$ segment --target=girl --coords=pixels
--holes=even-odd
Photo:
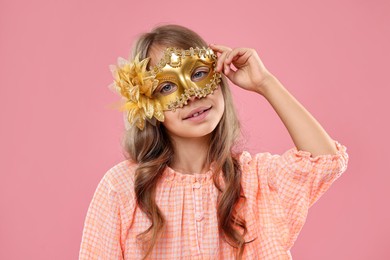
[[[123,108],[126,112],[127,129],[124,141],[127,159],[111,168],[103,177],[96,190],[86,216],[80,252],[80,259],[292,259],[290,251],[306,219],[308,210],[341,174],[346,170],[348,159],[345,146],[332,139],[315,119],[282,85],[265,67],[255,50],[246,48],[233,49],[220,45],[209,45],[194,32],[181,26],[169,25],[159,27],[141,36],[136,43],[131,61],[120,59],[118,66],[112,67],[115,80],[112,86],[124,99]],[[281,155],[274,155],[267,152],[253,155],[238,150],[235,146],[239,133],[239,126],[226,78],[239,87],[263,96],[275,110],[287,128],[296,147],[290,149]]]

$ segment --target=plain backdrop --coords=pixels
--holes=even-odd
[[[98,183],[108,169],[124,159],[121,142],[124,127],[121,113],[108,107],[119,98],[106,87],[113,81],[108,66],[116,63],[117,57],[128,57],[133,41],[140,33],[148,31],[155,26],[170,23],[184,25],[196,31],[210,43],[223,44],[232,47],[254,47],[267,67],[322,125],[332,138],[347,146],[350,159],[347,171],[309,211],[308,219],[292,250],[293,258],[303,260],[390,259],[389,250],[390,214],[388,198],[390,194],[389,148],[389,45],[390,3],[384,0],[268,1],[129,1],[38,0],[34,1],[0,0],[0,158],[1,162],[0,201],[0,259],[53,259],[60,260],[77,259],[86,212]],[[252,152],[282,153],[294,145],[286,129],[275,112],[263,97],[231,85],[237,109],[241,119],[246,149]]]

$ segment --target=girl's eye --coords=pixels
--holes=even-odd
[[[209,69],[207,68],[203,68],[203,67],[199,69],[194,72],[191,78],[192,78],[192,81],[199,81],[206,77],[208,75],[209,71]]]
[[[166,82],[168,83],[164,83],[160,88],[159,92],[164,95],[169,94],[175,91],[176,91],[177,88],[176,85],[170,82]]]

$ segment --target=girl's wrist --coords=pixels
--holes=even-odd
[[[261,95],[266,96],[270,90],[271,89],[277,84],[277,80],[278,81],[276,77],[270,73],[268,73],[261,82],[255,88],[255,92],[256,92]]]

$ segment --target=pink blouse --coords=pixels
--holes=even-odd
[[[244,259],[292,259],[290,250],[303,226],[309,209],[341,174],[346,170],[348,161],[346,147],[335,141],[338,152],[334,155],[318,155],[313,158],[309,152],[291,148],[281,155],[266,152],[252,155],[244,151],[240,157],[243,192],[246,198],[240,214],[245,218],[248,232],[245,236],[245,241],[253,241],[245,245]],[[233,248],[219,236],[216,208],[218,192],[211,179],[211,170],[205,174],[186,175],[167,167],[157,187],[156,202],[165,216],[166,227],[148,259],[234,259]],[[150,227],[150,221],[142,211],[137,207],[134,190],[134,172],[137,165],[126,160],[116,165],[107,172],[99,183],[88,209],[85,221],[79,256],[79,260],[94,259],[141,259],[144,254],[135,236]]]

